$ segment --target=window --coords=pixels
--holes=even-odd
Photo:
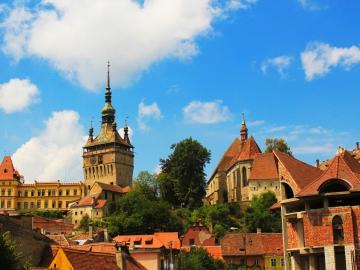
[[[83,213],[83,211],[80,211],[81,216]]]
[[[75,197],[77,195],[77,191],[78,190],[74,189],[73,194]]]
[[[284,258],[281,258],[281,266],[285,266],[285,262]]]
[[[42,190],[42,196],[45,196],[45,190]]]
[[[56,206],[56,204],[54,200],[52,203],[52,208],[55,208]]]
[[[107,201],[107,192],[105,190],[104,196],[105,194],[105,198]]]
[[[37,207],[38,209],[41,208],[41,202],[39,200],[37,203]]]
[[[259,265],[258,259],[254,259],[254,265]]]
[[[51,196],[51,190],[49,188],[48,192],[48,196]]]
[[[62,190],[60,188],[59,192],[59,196],[62,196]]]
[[[62,203],[63,202],[59,201],[59,208],[62,208]]]
[[[24,195],[26,197],[28,197],[28,190],[25,190]]]
[[[56,194],[55,190],[52,190],[52,196],[55,196]]]
[[[1,208],[4,208],[5,206],[5,202],[3,201],[1,201]]]
[[[67,188],[66,193],[67,196],[70,195],[70,190],[68,189]]]
[[[48,201],[45,201],[44,206],[44,208],[48,208]]]
[[[343,225],[342,220],[340,216],[336,215],[333,219],[332,221],[333,233],[334,240],[334,244],[342,244],[344,241]]]
[[[75,215],[77,215],[77,212],[75,212]]]
[[[41,190],[38,190],[38,195],[40,198],[41,194]]]
[[[18,191],[18,197],[21,197],[22,196],[22,192],[20,191]]]
[[[192,245],[194,245],[194,239],[189,239],[189,243],[190,247]]]
[[[30,205],[30,209],[34,209],[34,202],[31,202]]]
[[[24,209],[28,209],[28,202],[24,202]]]
[[[17,205],[17,209],[21,209],[21,202],[18,202]]]
[[[246,169],[244,166],[242,169],[243,186],[245,186],[243,187],[248,186],[247,175]]]
[[[114,203],[115,199],[115,195],[116,194],[112,193],[112,200]]]
[[[8,189],[8,196],[11,196],[11,189]]]
[[[4,188],[1,192],[1,195],[4,196],[5,196],[5,192]]]
[[[271,258],[271,266],[277,267],[276,266],[276,258]]]
[[[240,265],[245,265],[245,259],[241,259],[240,261]]]
[[[33,190],[31,190],[31,197],[34,197],[35,191]]]
[[[11,208],[11,201],[8,201],[7,204],[7,208]]]

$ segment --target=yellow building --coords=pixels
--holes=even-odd
[[[69,204],[70,203],[83,197],[85,192],[85,187],[82,182],[74,183],[60,183],[60,181],[50,182],[40,182],[36,181],[32,184],[25,184],[23,177],[17,170],[15,170],[10,156],[5,156],[0,167],[0,209],[3,209],[12,211],[17,210],[66,210]]]

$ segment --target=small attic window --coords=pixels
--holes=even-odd
[[[4,169],[4,173],[7,173],[7,169]]]

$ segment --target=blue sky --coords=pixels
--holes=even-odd
[[[205,167],[208,177],[226,149],[239,134],[242,113],[244,113],[249,132],[256,140],[260,148],[265,150],[265,138],[284,138],[297,158],[311,164],[333,157],[339,145],[353,150],[360,130],[357,118],[360,88],[360,1],[294,0],[283,1],[245,0],[214,1],[206,0],[162,0],[134,1],[127,0],[29,1],[10,1],[0,4],[0,150],[12,156],[14,164],[25,177],[26,182],[59,180],[71,182],[82,180],[82,147],[85,143],[92,116],[95,135],[99,131],[106,81],[107,61],[110,60],[111,85],[118,128],[123,127],[127,116],[135,152],[134,178],[141,170],[157,171],[160,158],[166,158],[171,152],[171,145],[191,136],[212,152],[212,162]]]

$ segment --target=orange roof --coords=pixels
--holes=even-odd
[[[251,172],[249,179],[249,180],[262,179],[277,179],[279,178],[276,161],[275,157],[273,153],[260,153],[255,156],[255,157]]]
[[[224,236],[221,240],[221,246],[222,256],[237,256],[244,255],[244,251],[239,250],[244,248],[243,237],[246,236],[246,251],[247,255],[283,255],[282,233],[246,233],[244,234],[228,234]],[[249,241],[251,238],[252,244],[250,245]]]
[[[101,194],[102,193],[98,192],[96,193],[91,193],[86,196],[78,201],[79,202],[72,205],[71,204],[71,208],[86,206],[91,206],[92,204],[92,197],[94,197],[96,202],[97,198],[98,199]]]
[[[98,200],[97,199],[96,204],[94,208],[95,209],[100,209],[104,208],[105,204],[106,206],[107,200]]]
[[[107,184],[100,182],[96,182],[103,190],[115,192],[122,193],[127,192],[123,190],[127,187],[123,188],[122,187],[115,185]]]
[[[103,253],[115,254],[116,253],[116,249],[115,248],[114,243],[111,243],[102,242],[98,243],[91,243],[82,245],[72,246],[71,248],[79,250],[89,251]]]
[[[252,136],[246,140],[242,141],[236,138],[224,154],[220,160],[217,166],[211,176],[210,179],[214,177],[217,172],[225,172],[233,166],[239,161],[243,160],[254,159],[255,155],[262,152]]]
[[[278,162],[282,164],[287,171],[291,176],[293,181],[296,183],[297,187],[293,187],[299,191],[315,180],[317,178],[323,173],[323,171],[315,167],[289,156],[282,152],[275,150],[272,151],[278,160]]]
[[[74,270],[81,270],[85,269],[90,270],[95,270],[100,269],[107,270],[120,269],[117,264],[116,255],[114,254],[103,253],[87,251],[70,248],[62,248],[67,258],[73,267]],[[133,270],[138,269],[145,270],[147,269],[143,266],[132,257],[130,255],[126,255],[126,270]]]
[[[24,176],[18,174],[20,173],[16,170],[14,168],[11,157],[9,156],[5,156],[0,166],[0,180],[10,180],[17,179]]]
[[[180,241],[178,237],[178,233],[176,232],[158,232],[153,235],[127,235],[117,236],[113,238],[113,241],[120,242],[125,242],[129,243],[130,246],[134,245],[134,241],[140,241],[140,244],[136,242],[136,245],[140,245],[143,248],[151,248],[151,249],[164,247],[168,249],[169,249],[168,243],[171,241],[172,243],[172,249],[175,249],[180,250]],[[150,241],[152,237],[152,242],[150,242]]]
[[[218,259],[222,260],[223,259],[221,250],[221,246],[202,246],[199,248],[202,248],[208,252],[214,259]],[[187,246],[189,247],[187,247],[181,249],[188,251],[186,252],[190,252],[191,247]]]
[[[68,240],[64,235],[46,235],[47,237],[51,239],[57,243],[62,246],[69,246],[71,244]]]
[[[360,163],[347,151],[343,151],[342,153],[335,156],[332,160],[332,162],[329,166],[323,173],[323,174],[297,194],[297,196],[305,196],[318,195],[322,186],[330,180],[335,179],[341,179],[348,187],[350,191],[360,191]]]

